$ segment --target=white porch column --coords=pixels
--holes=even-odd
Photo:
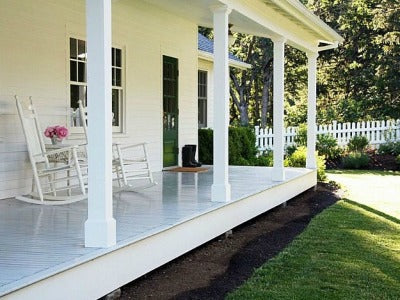
[[[284,56],[285,38],[277,38],[273,40],[273,115],[273,166],[272,181],[284,181],[285,177],[284,170]]]
[[[214,113],[213,162],[213,170],[212,201],[219,202],[226,202],[231,200],[231,188],[229,182],[228,163],[229,159],[228,148],[229,105],[229,72],[228,49],[228,17],[231,11],[226,5],[220,5],[211,7],[213,12],[214,32]]]
[[[318,53],[312,52],[307,52],[308,62],[308,98],[307,121],[307,151],[306,168],[315,169],[317,168],[316,155],[315,157],[316,143],[316,87],[317,65],[317,61]]]
[[[111,0],[86,0],[87,36],[87,53],[88,60],[87,67],[88,97],[88,186],[88,218],[85,224],[85,247],[108,247],[116,244],[116,222],[113,217],[112,196],[112,123],[111,100]]]

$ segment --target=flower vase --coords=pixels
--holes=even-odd
[[[55,145],[62,144],[62,142],[63,140],[58,138],[58,137],[55,136],[51,138],[52,144]]]

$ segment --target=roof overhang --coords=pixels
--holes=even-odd
[[[319,48],[320,43],[334,47],[343,41],[343,38],[316,16],[297,0],[193,0],[189,1],[185,0],[170,0],[166,1],[154,0],[144,0],[182,18],[190,20],[200,26],[213,27],[213,15],[210,9],[211,6],[221,4],[227,5],[232,11],[229,17],[229,22],[233,25],[232,30],[239,32],[273,39],[283,37],[286,39],[286,43],[300,50],[307,52],[316,52],[326,50]]]
[[[243,70],[244,70],[252,68],[252,66],[251,65],[244,62],[238,61],[233,59],[229,59],[229,66]],[[199,50],[198,51],[198,55],[199,59],[201,59],[212,62],[214,61],[214,55],[211,53],[205,51]]]

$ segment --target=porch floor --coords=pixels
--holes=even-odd
[[[105,249],[84,247],[84,223],[87,217],[87,201],[80,202],[63,206],[42,206],[24,203],[14,199],[0,200],[0,296],[7,294],[15,290],[73,267],[82,263],[140,240],[206,213],[229,204],[211,202],[212,167],[207,173],[189,173],[159,172],[154,174],[158,185],[138,193],[124,192],[114,195],[114,214],[117,224],[117,246]],[[270,181],[272,168],[260,167],[238,167],[230,166],[229,171],[229,176],[232,189],[232,201],[238,201],[284,183]],[[305,169],[286,168],[286,183],[312,171]]]

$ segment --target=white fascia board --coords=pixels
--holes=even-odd
[[[316,39],[312,42],[301,39],[295,32],[291,32],[281,27],[277,24],[270,21],[268,17],[263,12],[265,7],[265,3],[261,1],[237,0],[218,0],[222,3],[229,6],[230,8],[247,17],[265,28],[265,34],[257,34],[257,35],[269,38],[276,38],[283,37],[287,40],[287,44],[288,44],[302,51],[307,52],[318,52],[318,45],[319,41]],[[246,33],[250,33],[238,28],[241,32]]]
[[[302,21],[306,26],[322,35],[327,37],[332,40],[340,43],[344,41],[343,37],[341,36],[334,30],[317,16],[304,6],[300,1],[296,0],[269,0],[278,6],[289,13],[297,19]]]
[[[229,66],[232,67],[244,70],[252,68],[253,67],[249,64],[231,59],[229,59]],[[198,55],[199,59],[201,59],[212,62],[214,61],[214,55],[208,52],[200,50],[198,50]]]

